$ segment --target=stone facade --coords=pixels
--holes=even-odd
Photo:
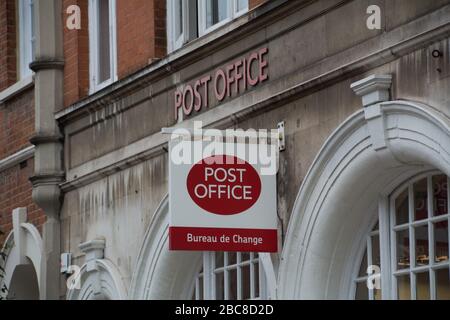
[[[142,267],[149,273],[161,275],[165,261],[186,261],[186,269],[199,263],[198,255],[170,253],[160,247],[161,257],[152,257],[151,269],[145,269],[146,246],[156,246],[154,235],[164,229],[164,203],[168,190],[168,172],[167,137],[160,132],[163,127],[192,127],[194,121],[202,120],[205,127],[274,129],[281,120],[285,122],[286,148],[280,155],[277,183],[278,215],[280,219],[281,250],[270,257],[278,280],[278,297],[289,298],[307,297],[342,298],[339,292],[316,293],[309,296],[296,287],[291,290],[285,279],[293,269],[288,264],[292,256],[305,254],[293,248],[296,229],[292,226],[309,213],[298,209],[308,176],[314,175],[315,165],[335,134],[357,114],[367,112],[359,96],[351,89],[351,84],[372,75],[392,75],[388,101],[406,101],[428,106],[442,119],[444,136],[450,120],[450,0],[352,1],[271,1],[267,3],[250,2],[253,9],[241,17],[170,54],[166,54],[161,26],[164,19],[155,21],[140,32],[132,31],[133,38],[124,37],[118,44],[120,81],[87,97],[84,60],[85,41],[82,34],[73,39],[65,32],[65,72],[64,103],[55,106],[55,121],[62,134],[64,179],[60,184],[61,206],[59,214],[61,252],[72,252],[72,264],[90,266],[82,243],[102,239],[102,261],[107,260],[110,265],[99,264],[100,270],[116,270],[122,290],[116,297],[145,298],[138,293]],[[188,115],[175,112],[177,92],[183,92],[188,85],[194,86],[197,80],[216,73],[260,50],[266,50],[266,80],[244,88],[244,81],[238,82],[239,89],[219,100],[213,86],[206,86],[207,106]],[[149,282],[147,297],[176,298],[191,298],[183,292],[165,292],[157,286],[163,279],[157,279]],[[380,6],[382,14],[382,30],[371,30],[366,27],[367,7],[374,4]],[[67,292],[62,276],[59,296],[72,298],[79,293]],[[165,10],[159,1],[153,1],[155,17]],[[443,160],[442,165],[435,168],[449,175],[448,163]],[[178,276],[173,276],[173,288],[181,287]],[[125,22],[119,28],[119,40],[123,29],[129,28]],[[249,72],[254,75],[258,72],[255,62]],[[128,21],[123,15],[128,11],[124,7],[118,15]],[[132,48],[134,42],[142,43],[142,48]],[[78,53],[78,57],[72,58],[71,49]],[[141,36],[153,40],[145,44]],[[425,160],[417,166],[429,167]],[[439,141],[449,142],[448,135]],[[130,9],[129,15],[134,15],[136,10]],[[448,155],[441,153],[442,157],[448,160]]]

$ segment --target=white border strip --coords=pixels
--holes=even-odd
[[[35,146],[30,146],[17,152],[1,160],[0,161],[0,172],[2,172],[34,156]]]
[[[17,95],[26,89],[34,85],[34,82],[33,75],[31,75],[27,77],[15,83],[15,84],[0,92],[0,104],[3,103]]]

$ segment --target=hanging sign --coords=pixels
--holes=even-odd
[[[266,152],[263,165],[256,157],[249,157],[250,152],[248,145],[233,143],[214,143],[213,149],[203,141],[180,141],[176,139],[170,141],[169,192],[170,224],[169,233],[170,250],[228,251],[255,252],[277,252],[276,178],[276,146],[265,145]],[[197,159],[190,155],[197,154]],[[271,170],[268,166],[273,166]]]

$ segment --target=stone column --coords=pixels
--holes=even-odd
[[[59,185],[64,180],[63,161],[63,151],[62,136],[53,114],[63,106],[63,45],[62,0],[40,0],[34,2],[35,32],[35,60],[29,65],[35,73],[35,134],[30,141],[35,147],[35,174],[30,180],[33,186],[33,199],[44,211],[47,217],[43,230],[44,248],[47,268],[43,285],[46,299],[59,299],[60,267],[60,223],[59,216],[61,204],[61,193]]]

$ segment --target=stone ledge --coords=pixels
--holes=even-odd
[[[30,146],[17,152],[1,160],[0,161],[0,172],[2,172],[20,163],[33,157],[34,156],[35,148],[34,146]]]
[[[22,79],[11,86],[0,92],[0,104],[4,103],[5,102],[19,94],[25,90],[33,86],[34,86],[34,77],[35,76],[31,75],[27,77],[23,79]]]

